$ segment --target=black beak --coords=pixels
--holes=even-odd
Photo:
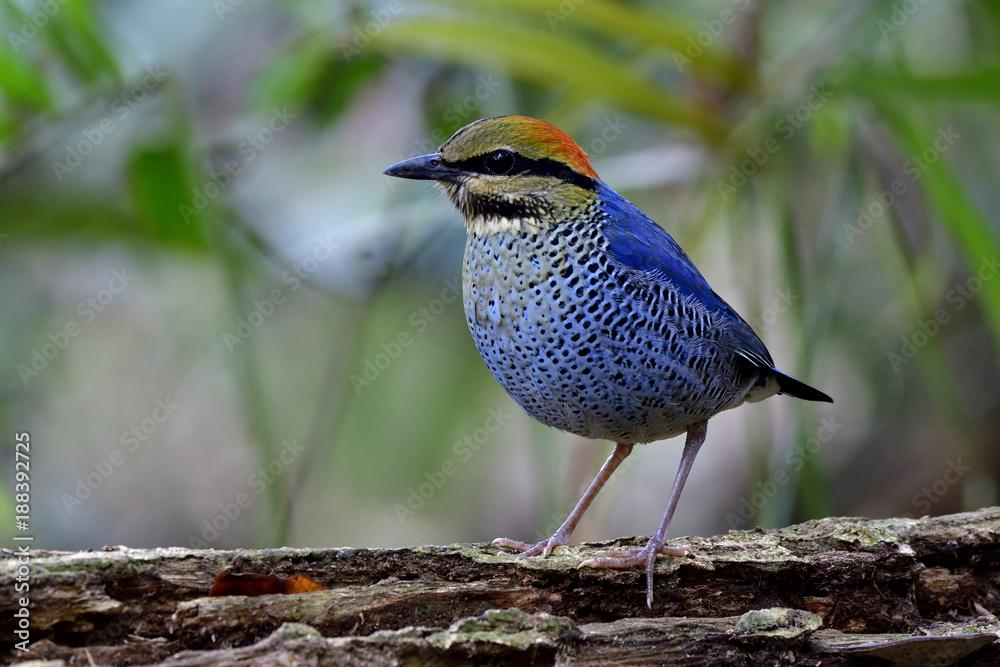
[[[458,176],[464,173],[461,169],[447,164],[438,152],[409,159],[397,163],[385,169],[383,174],[408,179],[425,180],[456,181]]]

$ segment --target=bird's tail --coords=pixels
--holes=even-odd
[[[833,403],[833,399],[824,393],[802,382],[784,374],[776,370],[773,370],[774,375],[777,380],[779,389],[778,393],[788,395],[805,400],[827,402]]]

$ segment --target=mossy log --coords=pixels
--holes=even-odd
[[[1000,547],[1000,507],[929,519],[824,519],[777,530],[734,531],[717,537],[672,540],[692,548],[689,558],[662,557],[657,568],[653,608],[646,607],[644,575],[636,570],[596,570],[577,566],[600,550],[641,544],[639,538],[560,549],[548,559],[523,559],[482,544],[397,549],[141,550],[115,546],[94,552],[31,551],[24,571],[15,551],[0,551],[0,620],[4,635],[17,641],[18,578],[30,584],[30,639],[27,653],[11,646],[0,655],[0,661],[42,660],[71,665],[169,664],[173,666],[311,664],[324,665],[473,664],[801,664],[1000,665]],[[207,596],[220,573],[304,575],[327,588],[309,593]]]

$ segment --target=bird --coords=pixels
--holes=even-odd
[[[610,551],[580,563],[581,567],[646,569],[646,605],[652,609],[654,567],[658,555],[685,556],[689,548],[665,545],[668,528],[693,462],[706,437],[708,420],[719,412],[782,394],[810,401],[833,402],[828,395],[777,370],[769,351],[747,322],[717,294],[670,234],[599,178],[582,147],[555,125],[528,116],[512,115],[479,119],[459,129],[433,153],[404,160],[383,170],[390,177],[434,181],[463,215],[467,234],[463,264],[463,301],[466,320],[478,351],[494,378],[523,410],[543,424],[587,438],[609,440],[616,446],[567,518],[552,536],[533,545],[501,537],[492,544],[528,556],[548,557],[556,547],[569,545],[571,534],[599,491],[635,446],[686,434],[681,460],[659,526],[643,547]]]

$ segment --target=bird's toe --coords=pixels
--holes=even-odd
[[[653,582],[656,558],[661,554],[677,557],[682,557],[693,553],[688,546],[668,546],[657,544],[655,536],[644,547],[601,551],[599,557],[588,559],[580,563],[580,567],[623,569],[644,566],[647,579],[647,606],[651,609],[653,597]]]
[[[525,557],[540,556],[544,558],[548,557],[557,546],[565,546],[569,541],[561,539],[558,534],[535,544],[531,544],[513,540],[506,538],[498,538],[494,540],[491,545],[502,548],[511,549],[520,552],[518,555]]]

